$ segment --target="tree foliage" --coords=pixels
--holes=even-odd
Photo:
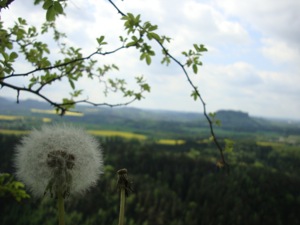
[[[133,181],[133,191],[126,200],[126,219],[125,224],[147,224],[151,225],[168,224],[189,224],[194,225],[209,224],[213,225],[224,224],[244,225],[261,224],[271,225],[278,224],[299,224],[300,194],[299,163],[300,159],[299,148],[286,145],[279,148],[268,146],[257,145],[254,141],[244,140],[238,140],[232,156],[237,160],[232,165],[230,176],[224,175],[214,163],[214,158],[218,157],[217,152],[212,151],[213,145],[209,143],[202,143],[188,142],[183,145],[166,146],[153,143],[141,143],[135,140],[127,141],[117,138],[107,138],[102,140],[103,146],[106,150],[105,159],[106,163],[105,170],[100,182],[82,199],[76,199],[66,204],[66,224],[117,224],[119,202],[116,171],[120,168],[127,167],[129,179]],[[17,202],[5,200],[5,204],[0,204],[0,209],[3,214],[0,224],[55,224],[55,209],[53,199],[43,198],[42,203],[29,199],[21,207]],[[0,153],[6,155],[12,155],[11,150],[19,137],[16,136],[0,136]],[[5,169],[10,171],[11,165],[8,165]]]
[[[18,181],[14,180],[13,176],[7,173],[1,173],[0,176],[0,198],[6,197],[9,195],[13,196],[15,200],[19,202],[23,199],[29,198],[30,197],[26,192],[24,189],[24,184]]]

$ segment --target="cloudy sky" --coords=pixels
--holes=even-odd
[[[207,111],[212,112],[222,109],[240,110],[248,113],[253,116],[257,116],[300,119],[300,13],[300,0],[251,0],[247,1],[233,0],[142,0],[115,0],[115,4],[125,13],[141,14],[142,21],[150,21],[159,27],[158,33],[171,37],[173,41],[167,46],[171,54],[180,60],[184,60],[180,52],[191,48],[194,43],[203,44],[208,48],[208,52],[204,54],[202,58],[203,65],[196,76],[190,71],[191,78],[200,91],[207,105]],[[167,67],[160,64],[161,56],[158,52],[150,67],[139,61],[139,54],[133,48],[114,55],[97,58],[100,63],[115,63],[121,69],[116,75],[125,77],[130,85],[135,75],[144,75],[151,86],[151,93],[147,94],[144,100],[135,103],[131,106],[142,108],[202,112],[201,102],[195,102],[190,96],[192,91],[181,69],[174,62]],[[107,0],[69,0],[67,11],[67,17],[59,17],[58,22],[58,28],[65,32],[68,36],[67,42],[81,48],[86,55],[94,51],[97,45],[95,38],[105,34],[108,44],[104,50],[111,50],[119,46],[119,36],[125,34],[120,16]],[[32,0],[14,1],[9,10],[2,10],[1,19],[7,24],[11,24],[19,15],[25,18],[31,23],[37,25],[45,18],[45,13],[40,7],[31,5]],[[102,100],[101,89],[97,83],[82,79],[78,85],[86,90],[83,96],[97,102],[106,101],[117,102],[121,100],[119,96],[114,96],[106,100]],[[66,82],[50,86],[45,93],[55,99],[60,99],[66,95]],[[1,89],[0,96],[16,97],[16,93],[7,89]],[[21,62],[17,65],[19,72],[25,72],[29,67]],[[25,93],[21,93],[21,99],[35,97]],[[15,80],[20,84],[25,81]],[[154,44],[154,48],[158,50],[158,46]]]

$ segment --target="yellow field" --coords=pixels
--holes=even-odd
[[[0,120],[15,120],[22,119],[25,117],[20,116],[16,116],[4,115],[0,115]]]
[[[49,114],[57,114],[56,110],[48,110],[36,109],[32,108],[31,111],[32,112],[36,113]],[[80,116],[80,117],[84,115],[83,113],[77,112],[66,112],[65,115],[68,116]]]
[[[106,137],[119,137],[127,139],[137,139],[141,141],[143,141],[147,139],[147,136],[145,135],[128,132],[123,131],[103,130],[88,130],[87,132],[92,135]],[[156,142],[156,143],[164,145],[180,145],[185,143],[185,141],[183,140],[169,139],[161,139],[157,141]],[[12,130],[0,129],[0,134],[13,135],[22,135],[27,134],[31,131],[19,130]]]
[[[128,139],[132,139],[145,140],[147,139],[147,136],[139,134],[137,134],[129,132],[120,131],[104,130],[88,130],[88,134],[89,133],[96,136],[116,136]]]
[[[196,141],[198,144],[207,144],[212,142],[213,140],[209,138],[205,139],[204,139]]]
[[[50,118],[44,118],[46,117],[42,118],[42,121],[45,123],[49,123],[53,120]]]
[[[263,141],[260,141],[256,143],[258,144],[256,145],[262,146],[266,146],[277,147],[281,147],[285,144],[282,143],[274,142]]]
[[[157,141],[156,142],[156,143],[166,145],[178,145],[183,144],[186,142],[183,140],[167,139],[161,139]]]
[[[13,135],[22,135],[27,134],[30,132],[27,130],[14,130],[0,129],[0,134]]]
[[[119,131],[103,130],[88,130],[87,132],[93,135],[98,136],[117,136],[122,138],[131,139],[146,140],[147,138],[147,136],[139,134],[135,134],[135,133]],[[27,134],[31,131],[19,130],[14,130],[0,129],[0,134],[13,135],[20,135]]]

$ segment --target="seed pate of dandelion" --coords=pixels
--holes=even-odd
[[[39,130],[34,130],[27,136],[22,139],[21,144],[16,147],[16,151],[15,164],[17,177],[28,186],[35,197],[40,197],[47,193],[53,196],[60,192],[65,199],[69,194],[73,195],[82,194],[92,186],[96,184],[102,172],[103,163],[102,156],[102,152],[99,144],[95,138],[89,135],[83,130],[77,127],[65,124],[57,125],[44,126]]]

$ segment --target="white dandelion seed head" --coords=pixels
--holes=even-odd
[[[46,191],[55,195],[58,190],[62,191],[66,195],[70,194],[72,195],[81,194],[97,183],[103,168],[102,152],[99,144],[95,138],[88,134],[83,130],[74,126],[64,124],[62,125],[43,126],[40,130],[34,130],[27,136],[23,138],[21,144],[17,146],[16,150],[15,165],[17,170],[15,175],[30,188],[33,195],[38,197],[44,195]]]

